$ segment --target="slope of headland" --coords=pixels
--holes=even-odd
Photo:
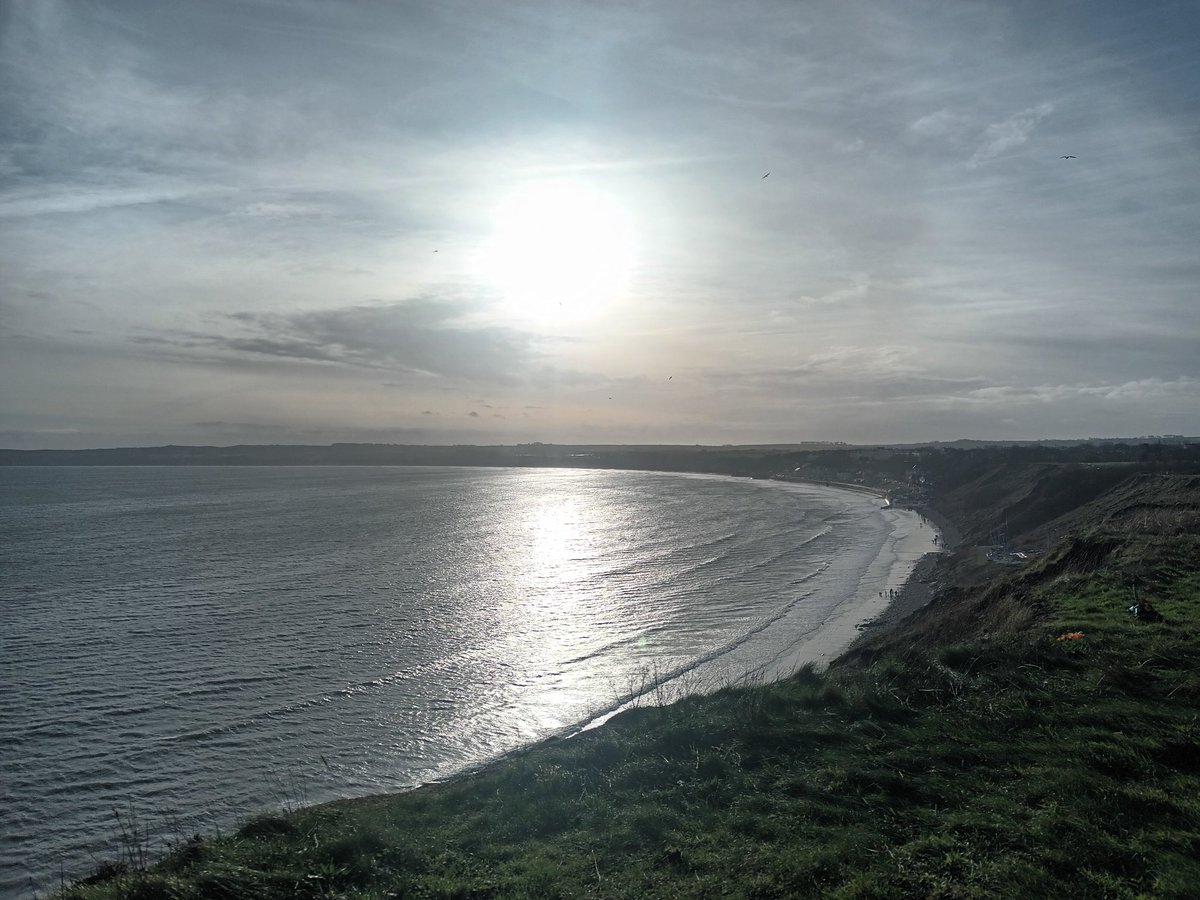
[[[870,636],[823,674],[806,668],[790,679],[626,712],[595,731],[534,747],[470,776],[411,792],[258,816],[230,835],[187,838],[157,866],[139,870],[145,848],[130,840],[127,856],[64,892],[68,897],[624,897],[1193,896],[1200,874],[1200,470],[1190,449],[1151,454],[1132,446],[1098,461],[1057,448],[902,451],[850,460],[815,451],[770,474],[833,481],[840,472],[946,520],[961,539],[922,574],[930,602],[885,633]],[[1136,599],[1153,603],[1162,621],[1141,620],[1127,611]]]

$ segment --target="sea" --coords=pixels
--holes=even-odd
[[[100,861],[151,856],[194,833],[229,829],[255,812],[404,789],[453,777],[541,740],[585,729],[624,708],[750,680],[779,677],[844,647],[899,568],[911,565],[896,540],[917,527],[915,513],[884,509],[878,497],[831,487],[712,476],[602,470],[391,467],[0,467],[0,897],[38,896],[89,873]]]

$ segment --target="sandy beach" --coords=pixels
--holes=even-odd
[[[852,647],[865,631],[877,631],[888,622],[898,622],[929,599],[929,586],[921,581],[941,549],[941,533],[931,521],[915,510],[894,507],[881,510],[881,514],[891,522],[892,533],[877,557],[861,577],[855,594],[817,634],[796,644],[788,654],[763,669],[760,673],[770,681],[786,677],[802,666],[810,663],[821,669]]]
[[[872,618],[859,623],[857,627],[859,633],[844,650],[848,651],[855,649],[874,636],[891,631],[907,618],[930,602],[937,583],[930,580],[939,557],[956,547],[960,539],[958,529],[948,520],[931,510],[923,509],[915,512],[923,518],[926,529],[935,529],[934,533],[938,535],[937,544],[917,560],[899,587],[886,607]]]

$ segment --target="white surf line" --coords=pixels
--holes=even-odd
[[[770,680],[785,678],[806,664],[812,663],[821,670],[847,650],[859,635],[858,624],[875,619],[886,611],[892,601],[891,592],[900,593],[920,560],[928,554],[939,551],[940,532],[934,525],[914,510],[899,508],[881,509],[881,514],[891,525],[891,532],[876,557],[861,576],[855,591],[851,598],[839,605],[833,614],[811,638],[800,642],[783,658],[762,673]]]

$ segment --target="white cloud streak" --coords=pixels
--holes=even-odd
[[[978,146],[967,163],[968,167],[974,167],[1004,154],[1027,143],[1036,128],[1054,112],[1054,104],[1047,102],[1042,102],[1036,106],[1025,109],[1010,116],[1005,120],[988,125],[984,131]]]

